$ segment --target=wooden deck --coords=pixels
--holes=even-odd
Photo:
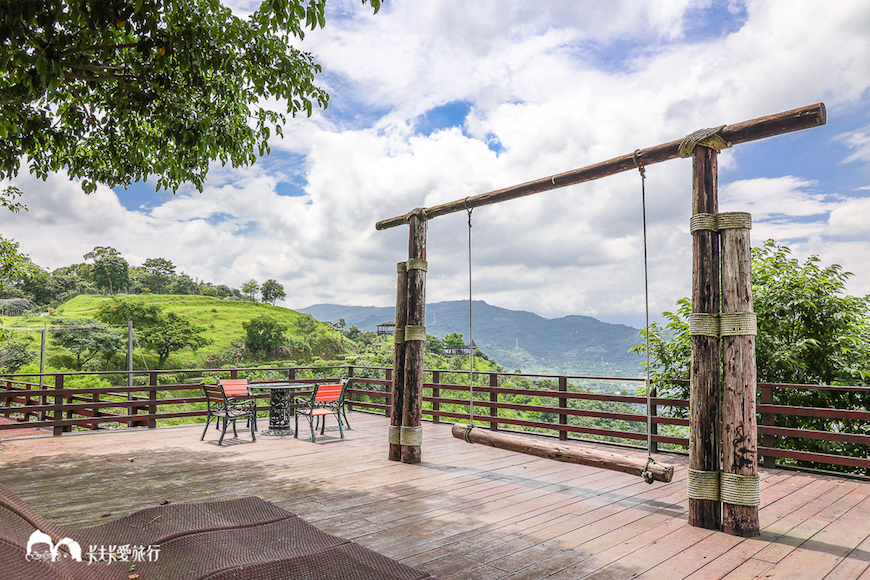
[[[449,425],[424,424],[423,464],[407,465],[386,461],[386,419],[376,416],[350,412],[352,428],[342,441],[334,429],[318,440],[261,437],[253,444],[247,431],[220,448],[214,429],[200,442],[202,426],[120,430],[0,440],[0,482],[17,492],[42,514],[66,525],[90,525],[166,501],[187,502],[257,495],[305,517],[319,527],[446,579],[650,579],[713,578],[870,579],[870,483],[784,470],[761,470],[761,537],[745,539],[687,526],[686,457],[665,456],[676,468],[674,483],[647,485],[638,477],[519,455],[452,439]]]

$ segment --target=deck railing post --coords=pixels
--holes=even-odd
[[[499,415],[498,402],[498,393],[490,391],[489,401],[493,403],[490,407],[490,417],[497,419]],[[491,388],[497,388],[498,384],[498,375],[491,372],[489,373],[489,384]],[[498,421],[494,421],[490,423],[490,429],[494,431],[498,430]]]
[[[352,411],[354,410],[353,401],[353,393],[348,392],[346,393],[345,402],[348,410]],[[353,380],[355,367],[349,364],[347,371],[347,378],[351,380],[351,385],[353,384]]]
[[[566,441],[568,438],[568,432],[561,427],[568,425],[568,415],[560,412],[558,420],[560,426],[558,434],[561,441]],[[561,375],[558,379],[558,390],[561,392],[567,392],[568,388],[568,384],[567,377]],[[566,409],[568,405],[568,400],[565,396],[558,399],[558,405],[560,409]]]
[[[393,390],[392,386],[393,382],[393,369],[385,369],[385,379],[386,385],[384,385],[385,389],[385,417],[391,419],[393,415],[392,400],[392,396]]]
[[[432,372],[432,381],[433,385],[432,390],[432,397],[436,398],[440,397],[440,371],[436,370]],[[432,408],[433,412],[432,419],[433,423],[440,423],[440,416],[434,413],[440,410],[440,403],[437,401],[432,401]]]
[[[151,416],[148,420],[148,428],[157,428],[157,423],[155,416],[157,412],[157,407],[156,403],[157,399],[157,390],[158,374],[155,372],[149,372],[149,387],[148,408],[148,412]]]
[[[764,405],[772,405],[774,402],[773,391],[773,387],[769,385],[761,385],[761,403]],[[775,448],[777,444],[776,436],[772,434],[764,434],[762,437],[762,443],[764,447]],[[775,417],[773,413],[761,413],[761,420],[763,426],[775,426]],[[775,462],[776,458],[771,456],[763,456],[763,466],[766,468],[775,468]]]
[[[60,423],[63,417],[62,406],[63,406],[64,388],[64,374],[54,374],[54,392],[53,429],[53,436],[61,436],[63,432],[63,427]],[[46,386],[43,379],[43,388],[48,387]]]
[[[650,438],[649,449],[649,453],[655,453],[659,451],[658,444],[654,437],[658,435],[658,423],[654,420],[657,416],[657,405],[650,403],[648,411],[651,417],[650,426],[652,437]],[[650,398],[656,398],[657,388],[651,384],[649,385],[650,391]]]

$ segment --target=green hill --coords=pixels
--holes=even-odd
[[[274,362],[306,364],[322,360],[343,359],[346,354],[356,350],[355,345],[329,326],[306,314],[268,304],[197,295],[168,295],[140,294],[123,296],[79,295],[66,302],[46,315],[26,315],[19,317],[0,317],[3,326],[15,335],[29,340],[28,350],[39,352],[39,334],[44,326],[72,319],[96,318],[97,311],[101,305],[113,300],[121,300],[157,306],[165,313],[175,313],[203,329],[202,336],[208,339],[209,344],[195,351],[184,349],[172,354],[164,368],[181,368],[237,365],[264,362],[247,354],[240,356],[232,343],[244,340],[246,333],[242,325],[250,320],[263,316],[273,318],[285,326],[286,347],[278,351],[279,360]],[[51,338],[47,345],[47,363],[52,367],[65,368],[72,362],[70,351],[54,344]],[[134,368],[140,368],[144,357],[147,368],[154,368],[157,358],[153,352],[146,350],[140,355],[135,345],[137,353],[134,358]],[[116,355],[110,367],[115,369],[120,363]]]
[[[211,340],[212,344],[199,350],[200,355],[217,352],[226,347],[233,341],[244,339],[245,333],[242,324],[258,316],[265,315],[270,316],[283,323],[289,328],[287,335],[292,338],[299,338],[296,321],[311,316],[288,309],[267,304],[240,300],[227,300],[214,297],[194,295],[168,295],[140,294],[120,297],[97,295],[79,295],[66,302],[53,312],[54,317],[94,318],[97,310],[102,303],[115,299],[126,300],[158,306],[166,312],[174,312],[186,318],[193,323],[205,327],[204,336]],[[318,329],[325,331],[330,327],[317,321]],[[51,316],[41,319],[51,324]]]

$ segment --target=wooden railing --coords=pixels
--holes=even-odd
[[[42,427],[58,435],[76,428],[95,429],[106,427],[139,426],[153,428],[170,420],[205,417],[205,399],[199,384],[217,377],[256,377],[258,372],[272,373],[266,382],[274,382],[276,373],[289,382],[331,381],[343,376],[354,377],[348,400],[348,408],[389,415],[392,368],[343,366],[339,367],[280,367],[151,371],[134,371],[134,386],[68,387],[71,378],[93,375],[126,382],[129,372],[46,373],[40,389],[39,375],[6,375],[0,378],[0,416],[12,418],[15,422],[0,423],[0,430]],[[646,396],[635,395],[644,380],[633,378],[474,372],[474,423],[493,430],[517,430],[558,437],[561,441],[581,438],[646,447]],[[870,474],[870,434],[870,412],[865,408],[842,409],[774,404],[776,390],[798,389],[849,392],[870,397],[870,387],[850,387],[807,385],[759,384],[759,455],[765,467],[774,467],[776,459],[842,466]],[[438,369],[426,371],[423,417],[430,421],[469,422],[470,388],[467,371]],[[652,450],[679,449],[688,446],[687,400],[651,396]],[[776,417],[821,417],[836,425],[859,424],[858,432],[846,432],[842,429],[814,430],[784,426]],[[783,441],[817,441],[849,445],[850,454],[801,450],[801,444],[782,446]],[[268,394],[258,394],[265,415]],[[614,390],[616,384],[622,392],[591,392]]]

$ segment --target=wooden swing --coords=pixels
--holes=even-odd
[[[420,209],[376,223],[377,231],[409,224],[409,259],[398,264],[397,311],[389,438],[389,459],[412,463],[421,462],[423,369],[425,329],[426,223],[436,217],[588,181],[680,157],[693,158],[692,236],[693,250],[691,341],[690,426],[688,485],[690,525],[746,536],[758,535],[757,429],[755,411],[755,331],[749,271],[749,230],[752,221],[748,214],[718,214],[718,151],[733,145],[823,125],[827,122],[823,102],[786,112],[696,132],[687,137],[625,155],[593,165],[495,191]],[[484,444],[482,432],[462,426],[457,427],[463,439]],[[622,458],[604,456],[595,465],[621,471]],[[496,445],[530,453],[533,446],[528,443],[519,446],[503,440]],[[578,456],[579,452],[553,450],[554,459]],[[724,390],[720,377],[725,351]],[[652,472],[648,461],[641,473]]]
[[[651,415],[651,394],[649,348],[649,339],[647,333],[646,352],[646,379],[645,383],[646,399],[647,458],[643,459],[582,445],[575,442],[570,444],[558,443],[544,439],[506,434],[474,428],[474,348],[469,353],[469,423],[453,425],[452,435],[469,443],[474,443],[559,461],[613,470],[642,477],[648,484],[658,481],[669,483],[673,478],[674,466],[658,463],[652,456],[653,449]],[[641,197],[643,233],[645,312],[645,328],[649,328],[649,300],[645,178],[645,170],[635,154],[634,159],[641,177]],[[473,345],[472,282],[472,208],[468,208],[468,221],[469,343]]]

